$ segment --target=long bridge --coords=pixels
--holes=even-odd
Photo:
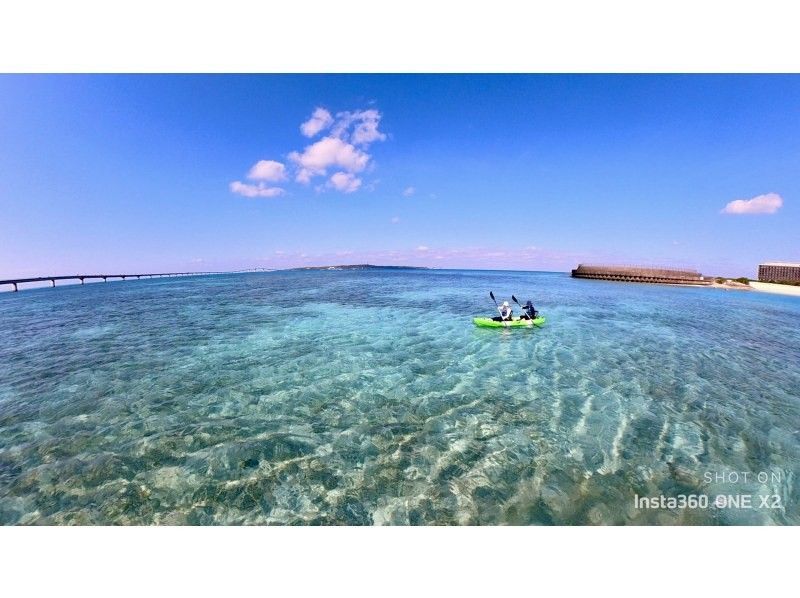
[[[150,273],[128,274],[99,274],[50,276],[27,278],[0,280],[0,286],[7,285],[12,285],[14,293],[18,291],[18,285],[23,283],[46,282],[50,282],[52,287],[56,286],[56,281],[61,280],[79,280],[81,285],[86,280],[93,280],[93,279],[106,281],[109,279],[118,279],[125,280],[131,278],[139,279],[144,278],[151,278],[204,275],[221,274],[218,272],[184,272],[182,273]]]

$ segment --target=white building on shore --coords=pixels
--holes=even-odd
[[[771,262],[758,265],[758,280],[762,282],[786,282],[784,281],[800,282],[800,263]]]

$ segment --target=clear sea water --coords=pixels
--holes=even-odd
[[[799,524],[800,512],[800,299],[759,293],[576,280],[559,273],[376,270],[285,272],[114,282],[0,293],[0,524]],[[486,330],[473,327],[470,316],[493,313],[489,289],[500,298],[532,299],[548,320],[541,329]],[[634,497],[752,494],[753,508],[636,509]],[[759,508],[759,495],[777,496],[780,508]]]

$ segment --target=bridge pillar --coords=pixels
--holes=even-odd
[[[80,284],[83,285],[84,285],[84,278],[82,277],[80,277]]]
[[[17,292],[18,290],[17,283],[12,283],[14,288],[13,289],[14,292]]]
[[[51,283],[51,287],[55,287],[55,281],[54,279],[50,279]]]
[[[104,282],[107,282],[107,277],[104,276],[102,277]]]

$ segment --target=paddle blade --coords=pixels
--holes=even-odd
[[[512,294],[512,300],[519,305],[519,302],[516,297]]]
[[[496,301],[492,291],[489,292],[490,296],[493,301]]]

